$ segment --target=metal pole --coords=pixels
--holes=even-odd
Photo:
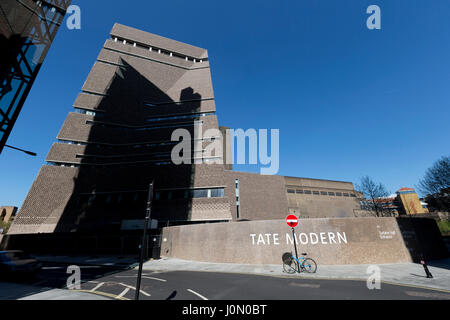
[[[295,229],[296,228],[292,227],[293,240],[294,242],[295,254],[297,261],[298,262],[298,255],[296,243],[295,230]],[[299,262],[298,265],[298,271],[300,274],[300,267]]]
[[[136,288],[135,299],[135,300],[139,300],[140,289],[142,274],[144,255],[145,253],[146,255],[147,245],[147,240],[146,242],[148,224],[150,220],[151,213],[151,209],[153,198],[153,187],[154,181],[150,184],[149,188],[147,206],[146,210],[146,214],[144,224],[144,228],[142,241],[141,246],[139,268]]]
[[[8,145],[5,144],[5,147],[19,151],[23,152],[31,156],[37,156],[37,154],[33,152],[19,148]]]

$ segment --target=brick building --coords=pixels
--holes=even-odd
[[[155,188],[152,218],[158,220],[160,226],[195,223],[240,220],[280,219],[290,212],[303,217],[352,217],[355,209],[359,209],[359,200],[352,183],[346,182],[264,175],[232,171],[230,165],[216,164],[202,163],[175,165],[171,162],[171,151],[176,142],[171,141],[172,132],[178,128],[187,129],[194,137],[190,142],[195,145],[194,129],[200,127],[204,133],[208,129],[219,129],[207,50],[121,25],[115,24],[74,104],[74,111],[69,113],[47,157],[47,164],[43,166],[35,180],[11,229],[9,234],[92,231],[114,232],[123,229],[132,222],[143,219],[149,182],[155,181]],[[206,136],[200,141],[203,149],[221,136]],[[192,161],[202,155],[193,153]]]

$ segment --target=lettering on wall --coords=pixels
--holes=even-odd
[[[293,235],[289,233],[286,233],[283,240],[280,239],[280,235],[277,233],[253,234],[248,235],[251,237],[252,245],[278,245],[282,242],[288,245],[296,243],[297,244],[306,245],[310,244],[312,245],[321,244],[325,245],[342,244],[347,244],[348,242],[347,236],[345,232],[324,232],[316,233],[310,232],[312,233],[301,233]]]

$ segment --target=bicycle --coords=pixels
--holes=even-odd
[[[309,273],[315,273],[317,270],[317,265],[315,261],[311,258],[304,258],[308,253],[302,253],[298,259],[290,253],[287,252],[282,255],[283,265],[283,271],[289,274],[292,274],[296,272],[301,273],[299,272],[305,271]]]

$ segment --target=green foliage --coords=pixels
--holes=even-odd
[[[445,236],[450,235],[450,221],[437,221],[438,226],[441,232],[441,234]]]
[[[3,234],[6,234],[8,231],[11,225],[12,221],[6,222],[6,223],[2,221],[0,221],[0,229],[4,229],[3,232]]]
[[[450,212],[450,157],[443,157],[437,161],[427,170],[423,179],[419,181],[418,188],[422,194],[426,195],[426,200],[429,206],[429,208],[438,211]]]

